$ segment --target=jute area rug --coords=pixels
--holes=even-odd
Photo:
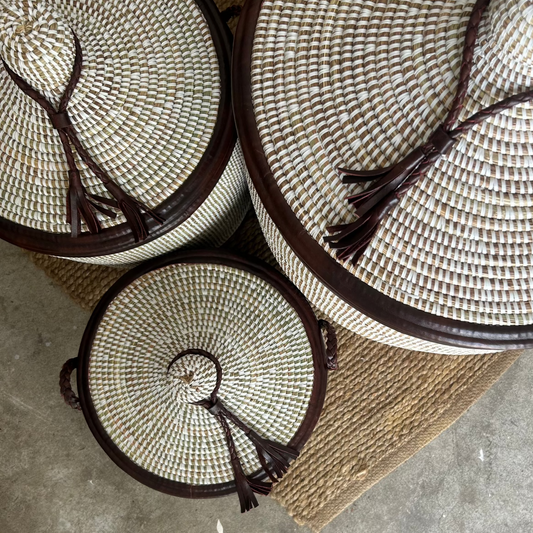
[[[305,525],[318,532],[345,508],[371,487],[427,444],[456,420],[489,389],[519,356],[521,352],[509,352],[486,356],[457,357],[413,352],[390,347],[370,341],[337,326],[340,370],[330,375],[324,410],[314,434],[286,476],[273,492],[273,497],[284,506],[298,524]],[[83,308],[92,309],[106,291],[126,270],[82,264],[36,254],[30,254],[32,261],[55,281]],[[254,215],[250,214],[226,247],[242,253],[253,255],[276,266]]]

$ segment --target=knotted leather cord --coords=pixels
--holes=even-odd
[[[237,490],[241,506],[241,512],[243,513],[257,507],[258,503],[254,493],[265,495],[269,495],[273,483],[277,482],[287,472],[290,462],[298,457],[299,452],[287,446],[263,438],[250,428],[228,409],[217,396],[222,379],[222,368],[217,358],[205,350],[199,349],[188,349],[178,354],[168,365],[167,373],[173,364],[184,356],[193,354],[205,357],[215,364],[217,376],[216,384],[208,399],[190,403],[206,408],[217,419],[224,432],[229,452]],[[245,433],[255,446],[261,465],[272,482],[264,482],[245,475],[237,453],[230,426],[228,420]]]
[[[81,232],[81,218],[85,222],[90,233],[99,233],[102,229],[99,221],[93,209],[111,218],[115,218],[117,214],[103,206],[107,206],[122,211],[137,243],[143,240],[148,236],[148,229],[140,211],[143,211],[161,224],[164,220],[142,203],[130,196],[114,182],[109,176],[92,158],[82,145],[71,122],[67,107],[81,75],[83,60],[83,55],[80,43],[76,34],[72,31],[74,40],[76,52],[72,75],[62,96],[57,112],[48,100],[8,66],[6,62],[2,59],[5,70],[20,89],[46,111],[53,126],[58,132],[65,154],[69,170],[69,189],[67,197],[67,221],[71,226],[71,237],[77,237]],[[77,167],[70,143],[72,144],[83,161],[100,180],[114,199],[110,199],[88,193],[82,183],[80,173]]]
[[[338,259],[352,258],[352,263],[356,264],[373,238],[381,222],[406,193],[419,181],[442,156],[448,154],[461,135],[483,121],[515,106],[533,100],[533,89],[507,98],[478,112],[452,129],[463,107],[468,90],[480,22],[490,0],[478,0],[473,9],[466,31],[462,62],[457,90],[452,106],[443,124],[438,127],[425,144],[415,149],[399,162],[386,168],[367,171],[357,171],[340,168],[344,183],[360,183],[377,180],[372,186],[362,192],[347,198],[348,202],[355,207],[357,220],[352,223],[328,227],[329,236],[323,239],[334,249],[338,250],[337,255]]]

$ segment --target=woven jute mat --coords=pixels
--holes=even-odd
[[[273,497],[284,506],[298,524],[307,525],[314,531],[319,531],[345,508],[372,486],[427,444],[456,420],[500,377],[519,356],[521,352],[508,352],[494,355],[459,357],[412,352],[375,343],[337,326],[339,342],[339,371],[330,374],[324,410],[314,434],[286,476],[273,492]],[[31,259],[85,309],[92,309],[106,291],[126,270],[82,264],[37,254],[30,254]],[[276,266],[254,215],[250,214],[238,231],[225,246],[230,249],[255,256]]]

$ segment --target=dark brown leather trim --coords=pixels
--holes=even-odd
[[[247,165],[255,188],[268,213],[293,251],[319,281],[352,307],[380,323],[411,336],[438,343],[467,348],[500,350],[533,347],[533,325],[521,326],[487,326],[440,317],[410,307],[384,295],[355,277],[329,255],[306,231],[300,223],[282,195],[272,174],[264,153],[256,125],[251,92],[251,56],[255,29],[262,2],[261,0],[248,0],[243,9],[236,34],[233,61],[233,104],[238,129]]]
[[[152,241],[171,231],[188,219],[206,199],[212,191],[226,167],[234,149],[237,137],[231,104],[231,58],[232,36],[227,26],[222,20],[219,12],[213,0],[196,0],[208,23],[217,53],[220,67],[221,85],[221,100],[217,120],[211,140],[197,167],[178,190],[153,210],[165,219],[165,223],[161,225],[151,218],[147,219],[149,237],[142,244]],[[124,223],[96,234],[85,233],[74,238],[68,234],[55,234],[29,228],[0,217],[0,238],[16,245],[35,252],[67,257],[90,257],[101,256],[123,252],[138,246],[128,225]]]
[[[128,272],[114,284],[104,296],[91,316],[83,336],[79,352],[77,382],[79,398],[85,418],[93,435],[110,458],[124,471],[142,483],[152,488],[171,495],[190,498],[206,498],[220,496],[235,492],[236,488],[233,481],[228,483],[202,486],[194,486],[171,481],[148,472],[131,461],[113,442],[100,423],[93,404],[87,379],[91,348],[99,324],[111,301],[125,288],[138,277],[154,270],[178,263],[194,264],[199,263],[221,264],[244,270],[266,281],[279,291],[298,314],[306,330],[314,358],[314,379],[312,395],[305,418],[288,446],[300,451],[309,438],[320,416],[325,396],[327,381],[327,370],[324,363],[326,357],[324,345],[317,320],[309,304],[300,292],[286,278],[269,266],[253,258],[244,257],[222,250],[201,250],[189,252],[184,251],[150,261]],[[265,479],[262,469],[251,476],[255,479]]]

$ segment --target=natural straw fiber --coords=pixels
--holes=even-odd
[[[73,300],[84,309],[92,310],[106,292],[128,269],[76,263],[63,259],[41,254],[29,253],[31,260],[51,278],[62,287]],[[261,232],[257,219],[250,211],[237,231],[224,246],[224,248],[255,256],[275,267],[276,263]]]
[[[494,355],[474,356],[446,356],[408,351],[396,348],[387,348],[341,329],[339,339],[339,374],[331,376],[322,417],[312,437],[287,475],[272,496],[286,508],[298,524],[307,525],[317,532],[372,486],[412,456],[452,424],[491,387],[519,356],[519,352],[507,352]]]
[[[330,375],[324,410],[315,432],[287,476],[273,493],[273,497],[283,504],[298,523],[309,525],[314,531],[318,531],[364,492],[427,444],[457,419],[492,385],[519,356],[517,352],[489,355],[461,357],[408,351],[370,341],[338,326],[340,370]],[[92,309],[106,290],[123,274],[125,270],[79,264],[31,253],[31,259],[84,308]],[[254,255],[265,261],[275,264],[255,217],[250,215],[226,246],[233,250]]]
[[[265,155],[277,186],[300,224],[331,258],[336,259],[335,251],[324,241],[328,227],[355,221],[354,210],[345,199],[368,186],[343,184],[338,168],[369,170],[391,165],[425,142],[449,111],[457,84],[466,26],[475,1],[469,0],[362,1],[267,0],[261,2],[257,27],[247,26],[254,36],[250,81],[255,121]],[[440,317],[483,325],[520,326],[533,323],[531,264],[533,106],[529,102],[502,113],[471,131],[408,193],[384,221],[358,265],[338,260],[340,266],[379,292],[413,308]],[[470,87],[460,120],[504,98],[529,89],[533,75],[533,7],[526,0],[492,0],[480,24]],[[253,200],[268,241],[287,275],[317,307],[346,327],[375,340],[382,338],[397,346],[442,352],[436,344],[416,342],[364,317],[314,277],[313,266],[301,264],[290,248],[290,240],[270,221],[260,198]],[[449,353],[474,353],[465,349]]]
[[[263,2],[255,37],[252,77],[256,118],[266,154],[281,191],[308,232],[321,242],[328,226],[353,221],[353,212],[344,199],[365,187],[342,184],[337,168],[382,168],[424,142],[444,117],[454,95],[466,25],[475,2],[462,0],[399,2],[365,2],[357,0],[326,4],[322,2],[271,0]],[[468,134],[392,213],[359,266],[343,263],[357,277],[393,298],[430,313],[477,323],[509,325],[533,322],[533,291],[529,283],[531,250],[533,105],[525,104],[495,117]],[[492,0],[481,25],[468,99],[461,113],[462,120],[490,104],[527,89],[533,74],[532,8],[521,0]],[[324,246],[333,257],[335,252],[324,242]]]

